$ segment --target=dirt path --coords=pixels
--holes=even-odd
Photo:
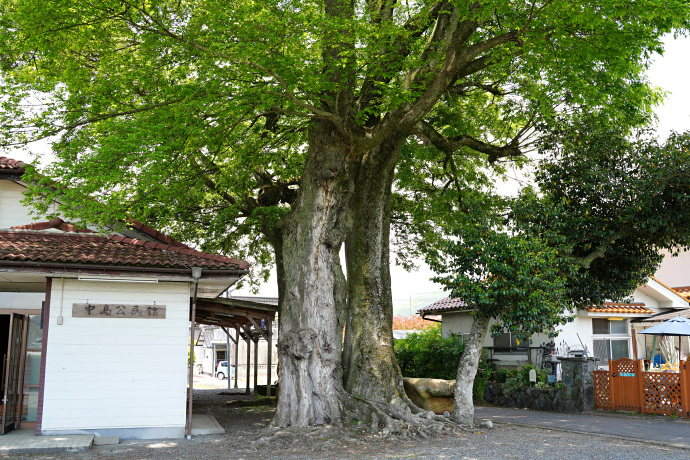
[[[456,434],[448,433],[442,437],[425,439],[365,434],[353,428],[347,430],[330,427],[282,430],[278,433],[268,426],[275,410],[274,401],[256,400],[253,396],[230,394],[222,389],[195,391],[195,413],[211,413],[225,429],[227,434],[219,436],[198,436],[190,440],[124,441],[120,445],[95,447],[88,453],[35,455],[26,458],[127,459],[248,459],[355,459],[416,458],[423,459],[442,458],[465,459],[530,458],[561,460],[601,458],[614,459],[647,458],[686,459],[690,457],[689,451],[627,441],[618,439],[507,425],[497,425],[491,430],[478,429]]]

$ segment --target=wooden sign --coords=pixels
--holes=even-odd
[[[107,304],[74,303],[72,310],[72,317],[88,318],[131,318],[154,319],[165,319],[166,313],[166,305],[139,305]]]

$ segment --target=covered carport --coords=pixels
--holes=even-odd
[[[246,344],[246,360],[247,364],[246,373],[246,392],[250,393],[250,372],[254,372],[255,392],[258,381],[258,359],[259,341],[263,339],[267,342],[267,358],[268,362],[266,379],[267,395],[271,397],[271,369],[273,358],[273,322],[276,318],[279,309],[277,304],[232,297],[226,298],[197,298],[196,313],[195,318],[190,318],[195,329],[197,325],[206,325],[219,327],[226,334],[229,341],[235,344],[234,365],[238,363],[238,345],[242,339]],[[251,365],[252,343],[254,356],[252,367]],[[231,357],[228,355],[228,363]],[[235,372],[239,372],[238,366]]]

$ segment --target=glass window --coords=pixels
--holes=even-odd
[[[629,358],[628,341],[627,339],[623,340],[619,339],[619,340],[612,339],[610,342],[611,348],[611,360],[617,360],[623,358]]]
[[[610,327],[610,334],[626,335],[628,332],[627,324],[627,320],[618,320],[616,321],[609,321]]]
[[[505,333],[494,336],[494,348],[499,349],[509,350],[511,345],[511,338],[510,333]]]
[[[29,318],[29,324],[27,338],[27,349],[42,349],[42,340],[43,330],[41,326],[41,319],[40,315],[31,315]]]
[[[29,318],[29,324],[27,338],[27,346],[24,375],[24,387],[23,391],[24,395],[21,422],[36,422],[38,401],[38,394],[40,379],[40,368],[42,352],[42,340],[43,330],[41,326],[41,319],[40,315],[31,315]]]
[[[603,365],[607,365],[608,361],[610,358],[609,344],[609,340],[593,340],[594,357],[599,358],[602,362]]]
[[[494,335],[494,348],[496,352],[513,352],[524,353],[526,350],[526,344],[522,341],[518,346],[518,340],[516,336],[510,333],[502,333],[504,334]]]
[[[605,318],[592,318],[593,334],[609,334],[609,321]]]
[[[611,320],[604,318],[592,318],[592,324],[593,334],[604,335],[628,335],[628,320]]]
[[[608,360],[617,360],[623,358],[629,358],[629,343],[628,339],[598,339],[593,341],[594,351],[594,357],[598,358],[602,361],[601,365],[607,365]]]

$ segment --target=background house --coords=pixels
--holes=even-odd
[[[552,339],[545,334],[534,334],[529,344],[519,342],[509,333],[494,336],[488,333],[483,346],[490,352],[490,359],[495,364],[508,367],[514,367],[530,362],[540,364],[545,354],[567,355],[583,353],[601,359],[604,366],[609,359],[630,358],[648,359],[659,351],[651,349],[653,339],[635,333],[654,324],[659,320],[655,315],[676,315],[680,312],[690,312],[688,302],[681,292],[675,290],[653,277],[644,285],[638,287],[631,296],[632,300],[627,303],[608,302],[578,311],[574,321],[558,328],[558,336]],[[442,332],[444,336],[453,333],[464,335],[470,334],[472,319],[470,311],[462,300],[446,298],[425,307],[418,312],[421,316],[442,315]],[[689,351],[685,340],[681,352],[687,355]]]

